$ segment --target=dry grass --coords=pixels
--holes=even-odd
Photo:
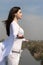
[[[28,42],[23,42],[22,49],[23,49],[27,48],[30,52],[33,57],[37,60],[43,60],[43,41],[32,41],[32,40]]]

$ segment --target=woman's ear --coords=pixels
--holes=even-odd
[[[17,13],[13,14],[16,16],[17,16]]]

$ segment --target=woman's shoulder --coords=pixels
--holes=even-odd
[[[14,22],[12,22],[10,26],[10,28],[14,29],[15,31],[15,29],[18,30],[19,30],[19,25],[18,25]]]
[[[11,26],[13,27],[17,27],[18,26],[15,22],[11,22]]]

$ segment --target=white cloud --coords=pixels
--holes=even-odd
[[[25,32],[25,36],[28,38],[32,39],[33,40],[43,40],[43,17],[41,16],[39,16],[31,14],[32,15],[25,15],[24,19],[23,20],[24,22],[22,24],[24,28]]]

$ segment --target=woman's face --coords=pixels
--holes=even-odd
[[[21,9],[19,10],[18,11],[15,15],[17,19],[21,19],[22,18],[22,14]]]

